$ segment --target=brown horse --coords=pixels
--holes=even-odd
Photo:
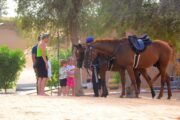
[[[107,40],[109,39],[101,40],[96,40],[96,42],[92,43],[92,45],[89,49],[85,58],[85,63],[88,63],[89,59],[93,59],[99,54],[103,54],[107,56],[114,57],[115,57],[116,62],[119,66],[123,67],[127,70],[129,75],[131,79],[132,84],[134,87],[136,95],[137,98],[138,96],[138,90],[136,86],[136,78],[133,70],[134,58],[135,53],[134,52],[131,47],[127,38],[123,38],[122,40]],[[137,68],[138,69],[145,69],[151,66],[156,65],[159,70],[160,73],[157,75],[161,75],[161,87],[158,99],[160,99],[163,95],[164,86],[165,82],[167,83],[168,91],[168,99],[170,99],[172,95],[171,90],[170,81],[166,71],[167,67],[168,64],[172,56],[172,53],[173,51],[169,44],[165,42],[160,40],[156,40],[149,45],[144,52],[140,53],[139,65],[138,63]]]
[[[103,93],[102,94],[103,97],[106,97],[108,93],[106,86],[105,77],[106,71],[110,69],[109,68],[110,63],[109,65],[110,59],[108,57],[102,54],[99,54],[98,57],[100,63],[98,64],[99,70],[99,72],[98,72],[101,78],[102,82]],[[151,90],[152,97],[154,98],[155,94],[155,93],[152,86],[151,81],[150,82],[151,78],[148,75],[145,69],[135,69],[137,70],[133,70],[135,71],[136,81],[138,88],[139,92],[140,90],[140,81],[141,83],[138,73],[139,72],[143,75],[147,82]],[[123,97],[125,94],[125,68],[122,66],[120,66],[115,63],[113,63],[113,65],[111,69],[109,70],[118,72],[119,72],[121,77],[122,83],[122,92],[120,97]],[[76,45],[74,45],[76,48],[75,53],[77,61],[77,65],[80,69],[81,68],[83,63],[84,57],[84,52],[86,49],[85,45],[84,47],[80,44]],[[93,63],[96,64],[98,63]]]

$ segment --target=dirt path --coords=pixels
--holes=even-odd
[[[3,120],[60,120],[115,120],[180,120],[180,101],[172,100],[154,100],[145,98],[137,99],[129,99],[125,98],[123,99],[111,97],[105,98],[81,97],[63,97],[53,96],[55,97],[49,96],[30,96],[4,95],[0,95],[0,102],[4,104],[0,104],[1,113],[0,111],[0,119]]]
[[[26,47],[26,43],[21,37],[17,31],[15,25],[16,24],[11,22],[8,22],[4,23],[4,24],[0,26],[0,45],[6,45],[11,48],[14,49],[18,48],[23,50],[26,49],[27,45]]]

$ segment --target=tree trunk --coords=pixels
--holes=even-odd
[[[70,37],[72,44],[77,44],[79,39],[78,38],[79,24],[78,19],[78,15],[82,5],[82,0],[72,0],[73,7],[70,10],[68,18],[69,31]],[[80,74],[80,70],[79,70],[75,72],[75,95],[78,96],[83,95],[83,91],[81,85]],[[73,56],[74,58],[74,55]]]

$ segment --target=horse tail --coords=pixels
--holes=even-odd
[[[174,63],[176,60],[176,51],[175,47],[172,43],[168,42],[167,42],[172,51],[170,62],[171,61]]]
[[[178,76],[180,75],[180,64],[177,60],[176,50],[174,45],[172,43],[168,43],[169,45],[172,49],[172,59],[171,60],[174,65],[175,74]]]

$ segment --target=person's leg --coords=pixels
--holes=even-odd
[[[75,96],[75,87],[71,87],[72,91],[72,96]]]
[[[37,91],[38,95],[40,95],[42,94],[41,88],[41,84],[42,78],[40,77],[38,77],[38,80],[37,83],[38,81],[37,86],[38,93]]]
[[[70,88],[71,87],[67,86],[67,93],[66,91],[67,96],[69,96],[69,92]]]
[[[38,76],[37,69],[35,67],[34,70],[36,78],[36,90],[38,96]]]
[[[98,87],[98,83],[96,82],[96,78],[93,70],[92,75],[92,80],[93,86],[94,96],[97,97],[99,96]]]
[[[63,91],[62,91],[64,96],[66,96],[66,86],[63,86]]]
[[[60,96],[62,92],[62,91],[61,78],[60,80],[59,78],[58,90],[58,96]]]
[[[69,76],[67,79],[67,90],[66,88],[67,92],[66,90],[67,97],[69,95],[70,87],[70,81],[71,83],[70,79],[71,80]]]
[[[44,77],[41,82],[41,87],[42,95],[46,95],[45,92],[45,88],[47,79],[48,78]]]
[[[67,94],[67,86],[64,87],[64,92],[63,93],[65,97]]]
[[[64,88],[65,90],[64,86],[62,86],[61,93],[62,96],[64,96]]]
[[[60,96],[62,92],[62,87],[61,85],[58,89],[58,96]]]

